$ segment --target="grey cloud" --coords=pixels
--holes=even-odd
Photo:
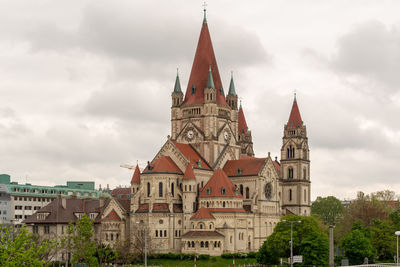
[[[332,59],[332,66],[337,70],[346,74],[351,75],[359,76],[370,81],[376,81],[386,86],[385,87],[379,86],[381,90],[385,88],[387,93],[393,94],[399,92],[400,78],[400,34],[399,27],[395,25],[388,27],[382,23],[377,21],[371,21],[361,24],[353,30],[342,36],[339,41],[337,54]]]

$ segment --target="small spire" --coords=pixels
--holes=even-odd
[[[240,100],[240,107],[238,108],[242,109],[242,100]]]
[[[209,71],[207,83],[206,88],[211,88],[215,89],[215,87],[214,83],[211,69],[211,65],[209,65]]]
[[[296,102],[297,101],[296,96],[296,88],[294,91],[294,102]]]
[[[233,78],[233,70],[231,73],[231,79],[229,89],[228,95],[236,96],[236,94]]]
[[[182,93],[180,83],[178,68],[177,69],[177,73],[176,80],[174,88],[174,93]]]
[[[203,20],[203,24],[207,24],[206,14],[206,10],[207,4],[205,1],[203,4],[204,17]]]

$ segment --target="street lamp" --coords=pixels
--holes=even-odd
[[[300,219],[299,221],[292,221],[282,220],[282,222],[287,222],[291,224],[291,232],[290,249],[290,266],[293,267],[293,223],[301,223]]]
[[[147,267],[147,231],[146,233],[147,227],[144,227],[144,233],[145,249],[144,247],[145,260],[144,258],[145,267]],[[136,221],[136,225],[137,223],[138,225],[143,223],[143,221]],[[154,223],[150,223],[149,221],[148,225],[152,224],[156,224]]]
[[[396,265],[398,265],[399,259],[399,239],[400,231],[396,231],[395,234],[397,238],[397,248],[396,261]]]

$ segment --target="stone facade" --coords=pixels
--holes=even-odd
[[[178,74],[172,94],[171,117],[171,135],[155,156],[141,172],[137,165],[131,181],[130,213],[123,214],[112,200],[103,215],[103,221],[107,216],[115,234],[127,238],[134,247],[146,235],[150,250],[154,252],[176,252],[218,255],[224,253],[257,251],[270,234],[283,215],[290,213],[301,215],[310,215],[310,166],[307,134],[295,98],[288,122],[284,127],[281,157],[281,163],[277,158],[273,159],[269,154],[261,158],[254,157],[253,143],[251,133],[248,128],[242,106],[237,104],[238,98],[232,76],[228,94],[224,93],[209,33],[206,19],[204,19],[188,85],[185,95],[181,90],[180,80]]]

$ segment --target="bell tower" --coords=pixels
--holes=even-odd
[[[310,189],[311,185],[310,178],[310,166],[308,140],[306,128],[301,118],[300,112],[297,103],[296,94],[295,94],[291,111],[288,122],[284,127],[283,142],[281,150],[281,173],[282,195],[282,200],[284,212],[288,211],[297,215],[307,216],[310,215],[310,208],[311,204],[310,197]]]

